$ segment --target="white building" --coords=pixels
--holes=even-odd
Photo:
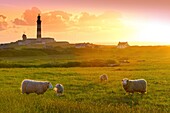
[[[48,37],[42,38],[41,35],[41,22],[40,17],[41,19],[40,15],[38,15],[37,20],[37,38],[27,38],[27,37],[24,33],[22,36],[22,40],[18,40],[16,43],[19,45],[23,45],[36,44],[45,44],[55,42],[54,38],[50,38]]]
[[[119,42],[117,46],[117,48],[123,49],[129,47],[129,46],[128,42]]]

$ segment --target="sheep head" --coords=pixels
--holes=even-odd
[[[127,85],[129,80],[130,79],[124,78],[122,81],[123,86],[124,85]]]
[[[53,86],[49,81],[48,83],[48,88],[51,89],[53,88]]]

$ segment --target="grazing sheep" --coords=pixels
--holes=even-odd
[[[49,87],[51,89],[53,87],[51,83],[47,81],[39,81],[26,79],[24,80],[23,80],[21,84],[21,88],[22,94],[26,93],[27,94],[31,93],[35,93],[39,95],[40,94],[44,94],[47,90]]]
[[[130,80],[126,78],[122,80],[122,83],[123,87],[127,93],[132,93],[133,94],[135,92],[139,92],[143,94],[146,92],[147,84],[146,80],[142,79],[132,80]]]
[[[62,84],[56,84],[54,90],[55,91],[57,95],[61,95],[64,91],[64,88]]]
[[[101,83],[103,81],[107,81],[108,80],[108,76],[105,74],[104,74],[100,76]]]

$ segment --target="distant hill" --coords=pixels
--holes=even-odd
[[[158,59],[161,61],[166,61],[166,60],[170,55],[170,47],[168,46],[133,46],[123,49],[116,48],[115,46],[100,46],[96,48],[79,48],[71,47],[63,48],[58,46],[49,48],[27,48],[23,46],[23,47],[16,48],[0,49],[0,66],[1,68],[6,67],[110,67],[135,64],[136,63],[140,63],[144,62],[151,61],[154,59]]]

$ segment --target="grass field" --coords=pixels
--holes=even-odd
[[[1,65],[0,72],[0,113],[131,113],[169,113],[170,111],[170,47],[133,47],[121,50],[111,47],[103,49],[85,49],[69,50],[65,52],[60,51],[60,54],[54,51],[51,53],[40,50],[28,50],[33,54],[29,55],[24,54],[27,50],[13,50],[12,49],[13,53],[4,52],[0,51],[0,61]],[[113,67],[68,67],[70,68],[50,67],[42,68],[41,66],[37,67],[21,68],[15,67],[3,68],[3,64],[10,64],[32,65],[47,64],[53,62],[62,62],[96,60],[94,59],[107,60],[116,60],[114,61],[128,60],[129,63],[120,63],[120,65]],[[26,78],[40,80],[49,80],[54,86],[57,82],[63,84],[65,89],[64,95],[60,96],[56,96],[53,90],[48,90],[44,95],[28,94],[30,95],[21,94],[20,87],[22,80]],[[148,84],[147,90],[148,90],[146,95],[142,96],[136,92],[134,95],[125,95],[125,92],[122,87],[121,82],[122,78],[127,78],[134,79],[143,78],[147,80]],[[109,78],[108,82],[102,83],[100,82],[99,77],[102,74],[107,74]],[[39,54],[36,52],[39,51]]]

